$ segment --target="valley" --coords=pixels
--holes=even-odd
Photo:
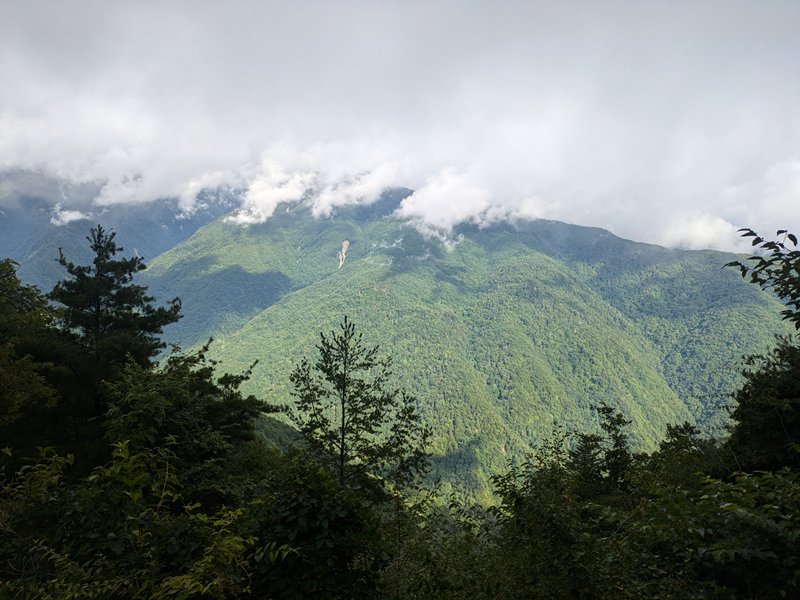
[[[142,280],[159,300],[181,296],[185,318],[165,331],[167,340],[188,349],[215,337],[210,354],[232,373],[260,361],[245,389],[275,405],[292,405],[288,375],[303,356],[311,356],[320,331],[330,331],[345,313],[356,323],[366,340],[393,358],[397,385],[416,395],[419,410],[432,429],[435,472],[449,488],[487,497],[489,476],[502,470],[509,460],[519,460],[558,425],[577,431],[595,431],[598,421],[590,407],[604,401],[632,419],[631,436],[633,448],[652,451],[668,424],[687,420],[712,435],[724,435],[727,394],[735,389],[740,358],[768,347],[775,333],[790,331],[778,316],[780,302],[746,283],[735,271],[721,268],[735,256],[713,251],[676,251],[621,239],[603,230],[541,220],[500,223],[484,229],[462,224],[446,240],[420,234],[411,224],[389,217],[408,190],[393,190],[372,206],[344,207],[330,219],[314,219],[304,205],[280,206],[266,223],[242,227],[220,217],[151,262]],[[348,241],[347,260],[339,265],[343,241]]]
[[[544,220],[500,222],[485,228],[462,223],[446,236],[420,233],[413,223],[392,216],[411,189],[387,190],[374,204],[342,206],[329,218],[315,218],[306,203],[282,204],[265,223],[241,226],[230,220],[231,197],[209,197],[205,211],[185,220],[166,205],[159,214],[121,207],[102,214],[95,219],[116,231],[128,254],[141,253],[149,267],[137,278],[160,303],[181,297],[183,319],[165,329],[164,341],[192,351],[213,337],[210,354],[227,372],[240,372],[259,361],[245,390],[275,406],[291,406],[289,375],[302,357],[312,354],[320,332],[329,331],[347,314],[368,341],[394,360],[395,384],[416,395],[418,410],[432,430],[433,477],[442,478],[444,489],[487,500],[490,476],[521,459],[557,426],[576,432],[596,431],[599,420],[591,408],[602,402],[619,409],[634,422],[629,430],[634,450],[651,451],[662,437],[667,424],[688,421],[710,436],[724,436],[730,392],[737,388],[741,356],[765,350],[779,333],[788,333],[777,299],[744,282],[734,270],[721,267],[737,257],[716,251],[678,251],[622,239],[604,230]],[[55,260],[60,246],[72,261],[87,261],[86,219],[55,227],[44,209],[23,214],[18,208],[31,198],[5,198],[3,219],[18,238],[5,251],[19,262],[21,278],[46,290],[63,275]]]

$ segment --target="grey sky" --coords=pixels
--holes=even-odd
[[[608,228],[625,237],[672,246],[735,248],[735,228],[749,226],[769,235],[777,228],[800,228],[800,1],[702,1],[416,2],[412,1],[326,2],[38,2],[0,1],[0,165],[6,169],[37,169],[69,180],[107,182],[94,203],[139,202],[175,195],[189,211],[200,188],[221,185],[249,186],[240,223],[267,218],[277,201],[297,199],[309,186],[317,190],[316,213],[326,215],[335,204],[372,199],[386,186],[403,186],[418,190],[399,210],[431,231],[444,232],[457,221],[537,216]]]

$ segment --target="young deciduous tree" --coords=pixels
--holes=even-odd
[[[389,478],[402,484],[408,483],[426,470],[428,430],[421,422],[416,410],[414,397],[399,389],[387,389],[391,371],[391,358],[378,358],[379,347],[368,348],[363,343],[361,333],[356,333],[355,325],[345,317],[339,328],[328,335],[320,332],[319,357],[313,365],[305,357],[291,375],[298,410],[293,414],[294,422],[312,449],[329,464],[341,484],[357,488],[364,487],[370,476]]]
[[[777,231],[778,240],[772,241],[765,240],[749,229],[741,229],[743,237],[753,237],[751,245],[758,248],[767,255],[759,254],[748,257],[753,266],[737,261],[724,265],[739,268],[743,278],[749,275],[751,283],[756,283],[764,289],[773,289],[788,307],[781,313],[783,318],[792,322],[796,329],[800,329],[800,252],[797,248],[797,237],[785,230]],[[793,250],[789,248],[788,243],[792,244]]]
[[[745,358],[746,367],[743,372],[745,383],[733,396],[737,404],[730,415],[734,423],[728,446],[734,451],[743,470],[776,470],[787,466],[795,468],[800,464],[800,352],[795,337],[779,337],[776,347],[764,355],[753,355]],[[749,266],[737,261],[725,265],[739,268],[743,277],[749,275],[751,282],[774,291],[787,306],[782,315],[800,330],[800,252],[797,248],[797,238],[783,229],[777,232],[779,239],[775,241],[764,240],[751,230],[745,229],[742,237],[753,237],[752,245],[760,248],[767,255],[756,255],[748,258],[755,266]]]

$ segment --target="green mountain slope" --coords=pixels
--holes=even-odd
[[[159,298],[182,297],[186,318],[167,335],[189,347],[214,334],[214,357],[223,360],[225,370],[243,369],[256,358],[261,360],[248,389],[275,403],[290,403],[288,375],[302,356],[313,355],[319,330],[330,330],[348,313],[371,342],[393,356],[398,384],[418,396],[420,410],[433,430],[437,473],[448,483],[482,496],[489,475],[523,454],[557,423],[585,431],[597,425],[589,406],[603,401],[622,409],[632,421],[633,444],[640,448],[652,448],[668,423],[694,420],[713,428],[725,416],[709,408],[735,385],[735,365],[742,354],[763,349],[777,332],[787,330],[778,320],[779,302],[742,281],[734,271],[720,269],[733,255],[713,252],[679,252],[620,239],[605,231],[545,221],[504,224],[489,228],[461,227],[450,244],[425,238],[406,223],[386,217],[408,191],[396,190],[374,205],[342,210],[332,219],[316,220],[303,206],[281,207],[267,223],[242,228],[221,218],[200,229],[193,237],[151,262],[144,281]],[[344,263],[339,269],[339,253],[345,240],[349,242]]]

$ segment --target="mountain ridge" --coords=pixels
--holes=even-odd
[[[689,420],[718,433],[727,416],[714,406],[736,384],[735,367],[741,355],[763,350],[774,334],[789,330],[778,318],[780,303],[721,267],[738,256],[714,251],[676,251],[625,240],[603,230],[541,220],[500,223],[483,228],[470,224],[455,227],[449,246],[386,214],[375,217],[361,207],[358,220],[344,208],[328,219],[314,219],[305,207],[284,205],[265,223],[241,227],[221,217],[199,229],[191,238],[153,260],[143,279],[159,297],[182,296],[187,318],[166,335],[191,347],[215,335],[211,353],[228,370],[244,369],[255,359],[262,360],[247,389],[277,404],[291,404],[288,375],[302,356],[312,356],[318,333],[332,329],[345,313],[361,327],[366,339],[394,357],[398,384],[418,396],[420,411],[434,430],[436,472],[454,485],[486,494],[488,476],[525,454],[557,422],[582,431],[598,426],[590,406],[602,401],[620,409],[633,421],[632,438],[635,448],[652,449],[667,424]],[[345,239],[350,242],[345,263],[339,268],[338,254]]]
[[[150,260],[139,280],[160,303],[179,295],[185,318],[166,329],[164,340],[191,350],[215,336],[210,353],[228,371],[242,371],[257,358],[261,361],[246,389],[276,404],[291,404],[289,373],[303,356],[312,356],[319,332],[333,329],[345,313],[358,324],[368,341],[394,357],[396,382],[417,396],[420,412],[432,428],[435,471],[448,486],[485,496],[489,476],[503,469],[507,460],[519,460],[556,424],[587,432],[598,427],[591,406],[605,401],[632,418],[631,438],[635,448],[652,449],[668,423],[691,421],[718,435],[728,415],[719,407],[737,384],[737,362],[742,355],[765,350],[775,334],[790,331],[777,317],[782,304],[721,265],[742,257],[724,252],[673,250],[626,240],[604,230],[547,220],[499,222],[483,227],[469,222],[455,226],[446,240],[423,234],[409,221],[392,216],[411,189],[386,191],[375,203],[336,207],[327,218],[314,218],[309,201],[280,205],[264,223],[237,226],[221,201],[191,222],[188,230],[159,240],[153,231],[168,214],[109,212],[99,222],[118,231],[118,240],[129,252],[148,239],[151,249],[168,248]],[[25,240],[20,276],[30,284],[64,277],[54,260],[61,244],[70,261],[88,263],[84,237],[92,222],[75,221],[60,227],[48,226]],[[44,198],[32,221],[50,218]],[[339,262],[344,241],[348,242],[346,261]],[[11,224],[6,210],[0,228]],[[3,209],[14,208],[6,197]]]
[[[100,224],[107,230],[114,230],[126,256],[138,255],[148,261],[191,236],[198,228],[238,206],[238,196],[235,190],[205,190],[198,195],[195,210],[190,213],[181,210],[177,199],[165,199],[142,203],[95,206],[93,202],[103,188],[99,183],[72,184],[34,172],[0,173],[0,257],[11,258],[19,264],[18,273],[21,279],[47,292],[65,275],[56,262],[59,247],[63,249],[68,259],[78,264],[87,264],[93,257],[84,240],[90,229]],[[59,222],[60,210],[75,213],[63,222]]]

